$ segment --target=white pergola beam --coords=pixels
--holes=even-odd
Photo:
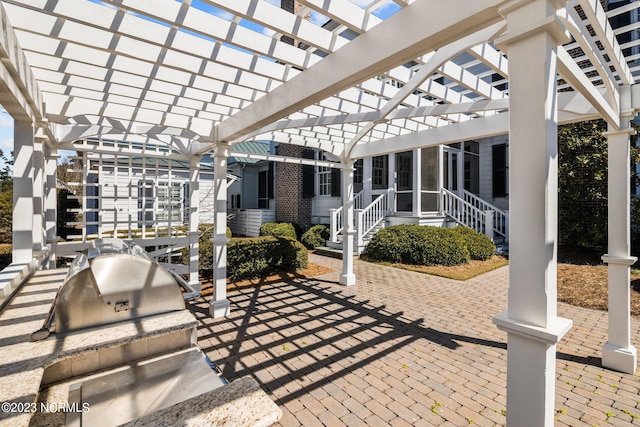
[[[45,116],[45,110],[41,92],[23,51],[19,43],[13,28],[9,21],[3,4],[0,4],[0,62],[0,79],[2,83],[0,89],[0,102],[9,114],[16,119],[24,120],[39,121]]]
[[[500,2],[496,0],[475,1],[471,4],[458,0],[446,3],[417,2],[399,12],[285,84],[272,91],[237,114],[218,125],[217,135],[211,135],[219,140],[233,141],[248,133],[372,76],[385,71],[425,52],[434,50],[455,40],[501,20],[494,6]],[[422,17],[433,14],[442,18],[428,26],[423,25]],[[446,13],[456,6],[467,11],[464,15]],[[388,35],[400,33],[404,35],[401,43]]]
[[[629,69],[625,58],[610,25],[605,12],[599,0],[578,0],[584,13],[590,22],[592,27],[611,62],[617,72],[622,84],[628,85],[634,82],[633,77]]]
[[[619,106],[610,104],[602,95],[591,83],[584,73],[562,46],[557,49],[558,65],[558,73],[567,81],[589,101],[609,124],[611,124],[615,129],[619,129],[620,125],[619,112]]]

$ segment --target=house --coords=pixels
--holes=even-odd
[[[88,239],[114,235],[129,238],[139,235],[144,236],[155,231],[172,230],[172,234],[179,233],[189,221],[190,196],[191,192],[190,175],[191,165],[189,160],[146,156],[125,157],[113,154],[94,152],[85,152],[72,160],[87,165],[86,175],[82,181],[69,183],[71,190],[82,187],[83,191],[74,191],[85,207],[78,221],[70,225],[78,226],[78,234],[68,236],[69,240]],[[244,210],[257,211],[262,222],[274,219],[273,214],[269,215],[269,197],[273,198],[272,186],[268,189],[273,180],[273,168],[270,162],[241,157],[241,154],[269,154],[270,144],[252,141],[238,144],[234,149],[240,157],[231,157],[228,164],[227,183],[229,195],[227,201],[230,225],[236,234],[257,235],[257,231],[246,233]],[[210,155],[203,155],[198,164],[199,223],[214,223],[213,191],[213,161]],[[97,142],[89,139],[85,143]]]
[[[137,184],[113,182],[113,206],[103,203],[105,192],[81,197],[97,198],[97,222],[118,229],[121,197],[126,200],[127,221],[146,227],[148,209],[155,217],[152,242],[159,256],[169,247],[189,247],[189,283],[197,281],[199,204],[201,176],[200,157],[213,151],[215,194],[213,293],[209,311],[215,317],[228,316],[232,306],[226,296],[227,244],[225,221],[230,203],[246,207],[247,196],[227,198],[228,162],[240,141],[260,139],[277,142],[273,185],[275,218],[305,225],[330,219],[338,242],[343,217],[349,219],[343,232],[343,262],[339,282],[347,287],[357,284],[353,258],[354,240],[365,240],[365,230],[396,218],[419,221],[428,213],[477,223],[495,233],[503,223],[493,211],[471,197],[464,205],[466,183],[474,194],[475,153],[478,157],[478,195],[484,192],[482,139],[509,133],[509,148],[491,148],[491,161],[509,152],[509,182],[499,191],[500,168],[491,169],[495,208],[510,189],[510,263],[508,307],[492,321],[508,335],[507,424],[553,426],[556,348],[573,322],[558,316],[556,296],[557,232],[557,124],[603,118],[609,125],[609,249],[603,260],[609,268],[609,338],[602,350],[602,365],[633,374],[638,354],[631,341],[629,314],[629,265],[636,261],[629,253],[629,122],[640,110],[637,25],[638,1],[478,0],[391,2],[394,10],[382,17],[376,14],[383,2],[371,1],[364,8],[348,1],[305,2],[297,15],[265,1],[250,3],[215,0],[179,3],[157,0],[162,7],[146,7],[146,2],[119,2],[116,9],[101,1],[49,2],[41,9],[26,1],[0,2],[3,106],[14,119],[14,154],[13,263],[27,265],[45,258],[42,254],[80,247],[56,242],[55,174],[57,150],[78,149],[98,167],[97,182],[83,180],[82,184],[100,188],[104,166],[120,177],[121,162],[139,170]],[[188,162],[188,236],[165,236],[174,211],[185,209],[186,189],[173,184],[181,177],[167,160]],[[71,148],[75,141],[94,137],[133,141],[129,146],[87,145]],[[308,10],[336,23],[330,27],[304,17]],[[353,165],[362,159],[360,183],[354,183]],[[273,206],[268,194],[258,209],[268,212]],[[359,194],[360,212],[354,215],[354,192]],[[468,151],[462,141],[479,141],[477,154],[470,142]],[[281,41],[282,36],[295,40],[295,46]],[[109,165],[107,156],[123,156]],[[137,156],[151,159],[136,165]]]

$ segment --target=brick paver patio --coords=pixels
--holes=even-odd
[[[461,282],[355,261],[358,285],[348,288],[337,284],[342,261],[311,255],[309,261],[333,268],[332,272],[319,277],[261,286],[230,292],[231,315],[224,319],[211,319],[208,315],[208,304],[203,302],[190,306],[200,321],[198,343],[212,360],[219,364],[228,381],[248,375],[256,379],[283,410],[282,426],[384,426],[419,425],[424,426],[505,425],[506,401],[506,335],[492,324],[492,317],[506,308],[508,271],[506,267],[465,282]],[[573,307],[560,303],[559,316],[573,319],[574,326],[557,347],[556,424],[573,426],[640,425],[640,377],[603,369],[600,365],[601,348],[606,339],[607,313]],[[639,321],[632,319],[633,344],[640,345]]]

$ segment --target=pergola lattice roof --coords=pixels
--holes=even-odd
[[[60,1],[4,0],[4,24],[8,38],[3,45],[16,47],[10,52],[3,52],[4,75],[12,77],[1,102],[15,118],[26,113],[46,126],[57,141],[64,142],[100,134],[136,141],[161,141],[182,154],[200,154],[210,149],[215,141],[235,142],[250,139],[266,139],[325,149],[344,160],[421,145],[448,142],[452,139],[506,133],[507,120],[492,117],[508,110],[508,58],[494,42],[508,30],[497,8],[506,2],[499,0],[454,1],[398,0],[393,1],[303,0],[295,15],[266,0],[153,0]],[[560,90],[567,91],[559,100],[560,122],[600,116],[615,124],[619,110],[617,85],[633,83],[640,73],[639,22],[631,22],[613,31],[607,19],[638,15],[639,1],[605,13],[598,0],[571,1],[557,18],[571,33],[573,40],[560,49]],[[294,46],[282,40],[283,36],[294,39]]]

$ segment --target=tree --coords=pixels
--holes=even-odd
[[[13,164],[13,157],[12,152],[9,158],[0,148],[0,159],[4,164],[0,169],[0,193],[9,190],[12,186],[12,176],[10,168]]]
[[[12,176],[10,167],[13,163],[13,156],[7,157],[4,152],[0,148],[0,159],[5,163],[0,169],[0,243],[12,243],[13,200],[12,181]]]
[[[603,250],[607,247],[607,158],[607,138],[602,134],[606,129],[606,123],[600,120],[558,126],[558,134],[559,156],[558,160],[559,188],[559,244]]]

